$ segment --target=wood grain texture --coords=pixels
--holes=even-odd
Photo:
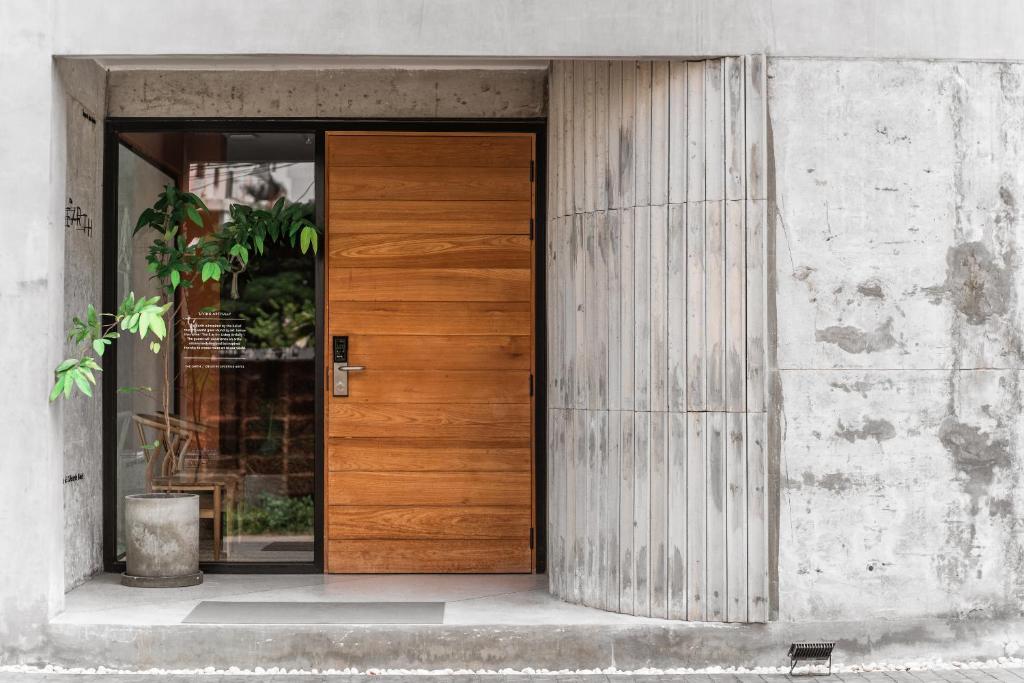
[[[634,285],[634,309],[633,313],[634,335],[634,392],[635,410],[640,411],[647,411],[651,409],[651,385],[652,381],[651,350],[651,280],[652,274],[651,219],[652,207],[637,207],[634,211],[633,277]]]
[[[687,174],[686,164],[687,160],[687,62],[673,61],[669,67],[669,85],[668,156],[668,201],[674,204],[686,202]]]
[[[528,168],[432,167],[361,167],[331,166],[328,180],[330,196],[349,200],[432,201],[528,201],[533,191]]]
[[[428,367],[437,370],[530,370],[532,363],[532,339],[526,335],[378,335],[366,334],[350,339],[349,354],[351,363],[368,367],[374,371],[387,370],[421,370]]]
[[[513,235],[367,234],[339,235],[333,239],[329,256],[332,267],[433,268],[531,268],[531,241],[527,235]]]
[[[766,271],[766,248],[767,202],[763,200],[747,200],[746,205],[746,249],[745,253],[746,299],[746,409],[752,413],[765,411],[767,406],[766,371],[767,330]]]
[[[531,511],[529,506],[487,506],[469,505],[441,506],[396,506],[388,502],[381,505],[331,505],[328,510],[328,534],[331,539],[514,539],[528,542],[531,523]]]
[[[747,587],[748,560],[747,555],[748,536],[747,509],[746,416],[742,413],[726,413],[726,499],[725,503],[726,517],[725,543],[726,549],[726,598],[725,620],[731,622],[746,622],[748,612]]]
[[[670,113],[669,108],[670,94],[669,63],[665,61],[655,61],[652,66],[651,133],[650,156],[650,205],[663,205],[668,203],[669,173],[669,148],[670,134],[669,123]]]
[[[597,147],[596,143],[597,133],[596,119],[597,115],[596,92],[596,63],[592,60],[585,60],[583,64],[584,103],[583,128],[583,151],[584,167],[583,171],[584,211],[591,212],[596,211],[597,183]]]
[[[329,474],[328,484],[331,488],[331,506],[346,505],[405,506],[438,505],[446,506],[475,505],[522,506],[529,509],[531,478],[530,472],[504,472],[497,474],[492,472],[376,471],[367,472],[353,471],[336,471]]]
[[[689,522],[687,515],[687,448],[687,418],[685,413],[679,412],[668,413],[668,450],[667,473],[668,519],[667,540],[668,566],[668,587],[667,604],[668,618],[683,620],[687,619],[687,572],[688,568],[687,545],[687,537]]]
[[[523,168],[528,168],[532,153],[532,137],[528,135],[412,135],[378,135],[361,133],[353,135],[327,135],[329,167],[424,167],[428,168],[447,167]]]
[[[768,474],[767,433],[767,417],[765,413],[751,413],[746,415],[747,427],[746,452],[747,474],[747,520],[748,524],[747,543],[747,587],[748,621],[764,623],[769,619],[769,579],[767,481]]]
[[[687,72],[686,78],[687,94],[686,98],[687,152],[686,164],[687,168],[686,182],[688,202],[699,202],[705,200],[705,102],[704,98],[705,82],[705,62],[688,62],[686,66]]]
[[[686,314],[687,320],[686,343],[686,369],[687,383],[686,398],[688,410],[705,410],[707,397],[707,383],[706,379],[707,361],[705,325],[706,325],[705,240],[705,202],[694,202],[686,205],[687,223],[686,248],[687,269],[686,278]]]
[[[746,247],[744,229],[745,201],[726,201],[725,207],[724,244],[725,254],[724,333],[725,391],[724,406],[728,412],[742,412],[746,410],[746,290]]]
[[[725,156],[726,152],[725,135],[725,105],[723,64],[722,60],[708,60],[705,65],[704,106],[705,168],[705,200],[717,201],[725,199]]]
[[[635,206],[651,206],[652,160],[652,62],[642,61],[637,64],[635,112],[635,146],[634,150],[635,172]]]
[[[361,540],[328,540],[327,545],[327,563],[332,573],[527,573],[531,571],[532,554],[527,541],[513,540]]]
[[[650,455],[649,459],[650,477],[650,513],[651,601],[650,613],[652,617],[668,618],[669,575],[668,570],[669,501],[668,480],[668,457],[669,437],[668,414],[664,412],[650,412]]]
[[[669,275],[668,252],[668,206],[651,206],[650,214],[650,402],[651,411],[667,411],[668,399],[667,391],[668,369],[668,283]]]
[[[725,198],[729,200],[740,200],[746,198],[746,173],[745,160],[746,148],[745,137],[746,115],[744,97],[744,70],[742,57],[726,57],[724,61],[725,127]]]
[[[371,439],[346,438],[326,440],[328,472],[345,471],[402,471],[406,472],[427,471],[519,472],[528,474],[531,470],[531,451],[528,439],[521,438],[504,440],[487,439],[476,442],[468,441],[420,440],[389,437]]]
[[[635,410],[635,361],[634,354],[636,333],[635,322],[635,210],[631,208],[623,208],[620,213],[619,233],[620,237],[619,260],[621,269],[620,280],[620,327],[621,333],[620,354],[620,363],[621,409],[629,411]]]
[[[369,366],[365,371],[350,374],[348,403],[371,404],[423,403],[434,404],[452,403],[505,404],[523,403],[530,404],[530,372],[526,370],[497,370],[493,369],[453,370],[383,370]]]
[[[329,275],[329,301],[382,301],[429,302],[449,301],[468,302],[529,302],[532,296],[531,270],[526,268],[355,268],[331,267]]]
[[[686,411],[687,381],[687,242],[686,204],[671,204],[668,208],[667,261],[668,275],[666,297],[667,302],[666,323],[666,388],[667,410],[675,412]]]
[[[706,597],[707,533],[707,505],[706,462],[707,440],[705,430],[705,412],[686,413],[687,429],[686,470],[687,531],[686,546],[687,567],[686,616],[689,621],[703,621],[707,618]]]
[[[622,76],[624,65],[623,61],[612,61],[609,66],[608,79],[608,105],[607,140],[608,156],[606,185],[609,208],[622,208],[620,184],[621,175],[620,154],[620,137],[622,122],[622,93],[623,81]]]
[[[496,201],[437,201],[429,200],[399,201],[389,198],[377,200],[361,200],[345,198],[332,194],[329,202],[328,227],[331,235],[355,233],[384,234],[529,234],[532,208],[530,200]]]
[[[745,76],[746,126],[745,132],[746,158],[746,198],[762,200],[767,199],[768,184],[767,175],[767,127],[766,60],[764,55],[750,55],[745,58]]]
[[[369,335],[498,335],[519,336],[531,326],[531,307],[529,302],[350,302],[336,301],[330,303],[329,324],[336,334],[352,334],[356,330]]]
[[[636,134],[637,63],[631,62],[625,62],[622,67],[622,77],[621,124],[619,134],[619,165],[620,177],[619,181],[620,199],[620,207],[635,207],[636,175],[635,162]]]
[[[726,299],[725,278],[726,272],[724,201],[710,201],[705,203],[705,310],[706,394],[706,410],[723,411],[725,407],[725,343]]]
[[[724,621],[726,614],[727,572],[726,475],[726,448],[727,444],[726,417],[725,412],[709,412],[705,414],[706,444],[706,527],[707,531],[706,552],[706,584],[705,591],[706,619],[710,621]]]
[[[488,438],[514,438],[530,431],[532,409],[529,404],[364,404],[332,402],[328,409],[327,432],[329,437],[380,437],[401,435],[410,438],[443,438],[477,440]]]
[[[651,616],[651,469],[651,412],[635,412],[634,417],[634,474],[633,516],[634,526],[633,540],[634,548],[634,614],[641,616]]]
[[[618,548],[619,574],[619,609],[625,614],[635,614],[635,590],[634,581],[635,571],[633,562],[634,539],[635,527],[634,523],[635,469],[635,426],[632,412],[623,412],[621,417],[619,480],[619,533]]]

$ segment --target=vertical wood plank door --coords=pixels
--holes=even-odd
[[[349,337],[348,364],[367,368],[349,375],[349,396],[336,397],[328,380],[325,399],[326,472],[325,569],[331,573],[505,573],[534,571],[534,302],[535,138],[529,133],[340,132],[327,134],[326,361],[330,381],[332,336]]]

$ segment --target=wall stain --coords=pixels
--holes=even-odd
[[[871,298],[876,298],[882,300],[886,299],[884,291],[879,280],[872,278],[857,285],[857,292],[863,296]]]
[[[813,472],[804,472],[802,475],[802,484],[806,486],[815,486],[829,491],[835,493],[840,493],[848,490],[854,486],[854,480],[843,472],[835,471],[837,472],[827,473],[817,478]]]
[[[966,476],[965,491],[972,497],[972,509],[976,511],[979,499],[988,494],[988,490],[993,481],[995,468],[1004,468],[1010,466],[1012,459],[1008,439],[995,437],[983,431],[978,427],[962,423],[954,415],[945,418],[940,426],[938,434],[941,443],[952,457],[954,465],[959,472]]]
[[[838,437],[846,440],[850,443],[860,440],[874,439],[878,442],[893,439],[896,433],[893,424],[882,418],[871,418],[865,417],[863,424],[859,429],[845,426],[841,420],[837,423],[838,427],[834,434]]]
[[[892,317],[873,331],[867,332],[853,326],[832,326],[814,331],[816,341],[834,344],[849,353],[872,353],[887,350],[896,346],[897,342],[892,333]]]
[[[876,382],[872,382],[860,380],[852,382],[830,381],[829,386],[847,393],[857,393],[866,399],[868,391],[877,388],[892,389],[894,385],[892,379],[884,379]]]
[[[995,257],[982,242],[974,241],[963,243],[949,248],[946,255],[947,267],[946,281],[941,285],[925,288],[926,292],[932,296],[932,303],[939,303],[945,299],[949,299],[970,325],[981,325],[994,316],[1004,316],[1010,308],[1014,298],[1012,256],[1008,254],[1002,257]]]

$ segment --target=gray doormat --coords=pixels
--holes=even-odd
[[[262,551],[302,552],[307,552],[312,553],[314,549],[314,545],[312,541],[276,541],[269,543],[262,547]]]
[[[192,610],[182,623],[227,624],[443,624],[444,602],[258,602],[202,601]]]

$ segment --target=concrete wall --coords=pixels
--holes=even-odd
[[[64,186],[64,105],[54,75],[50,2],[15,0],[0,4],[0,64],[0,92],[9,93],[0,112],[0,130],[4,131],[0,152],[0,233],[4,238],[0,268],[0,346],[3,354],[0,400],[0,606],[0,659],[37,645],[41,627],[63,604],[64,575],[62,478],[64,474],[61,413],[48,405],[47,396],[53,380],[52,369],[61,358],[63,329],[63,271],[64,238],[62,221]]]
[[[64,91],[63,101],[66,148],[65,202],[84,212],[93,228],[89,231],[79,225],[65,228],[63,298],[63,325],[74,316],[84,317],[89,303],[101,309],[102,237],[102,170],[106,72],[90,60],[62,60],[56,63],[59,81]],[[98,389],[95,400],[77,398],[62,406],[64,421],[64,586],[70,589],[101,569],[102,563],[102,460],[101,403]],[[68,358],[79,352],[78,348],[65,340],[64,351]],[[103,385],[100,373],[98,388]]]
[[[550,591],[567,600],[628,614],[698,621],[758,622],[768,620],[767,414],[772,405],[766,398],[766,174],[765,62],[762,56],[701,61],[557,61],[552,64],[547,253],[548,301],[548,495]]]
[[[783,397],[779,581],[781,618],[789,620],[942,615],[961,617],[1017,615],[1024,592],[1024,550],[1020,535],[1024,493],[1021,487],[1021,273],[1020,221],[1024,194],[1024,67],[1016,64],[772,59],[769,88],[777,205],[773,211],[778,305],[778,358]]]
[[[108,113],[113,116],[304,117],[377,118],[530,118],[543,116],[546,109],[545,95],[546,73],[545,69],[332,69],[220,71],[115,70],[110,71]]]
[[[1002,0],[858,0],[686,0],[346,0],[307,0],[299,6],[287,0],[249,0],[241,13],[234,4],[212,3],[207,0],[181,0],[169,6],[152,0],[55,0],[54,37],[57,55],[259,55],[463,57],[712,57],[763,52],[771,55],[808,56],[1024,59],[1024,4]]]

